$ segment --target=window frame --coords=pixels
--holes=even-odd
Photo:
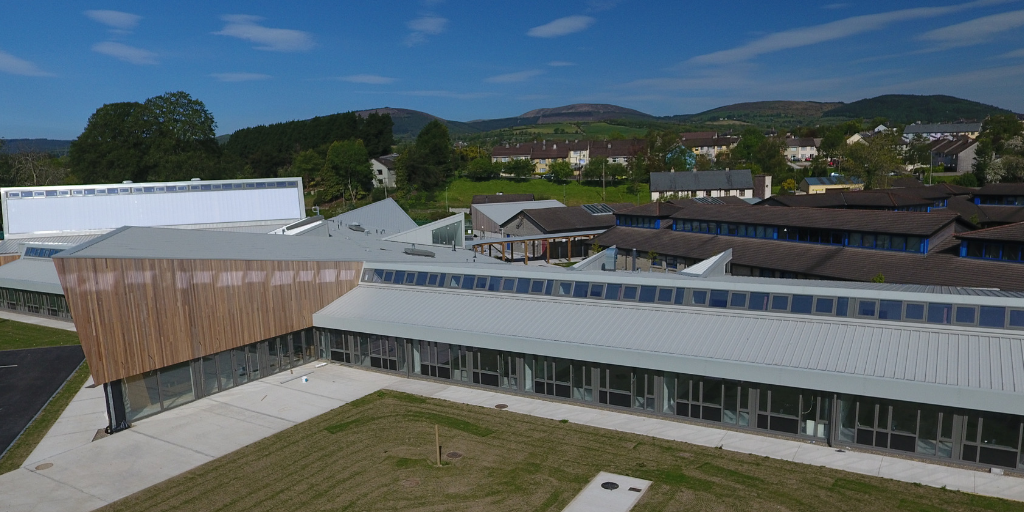
[[[811,315],[820,316],[835,316],[836,309],[838,301],[838,296],[818,296],[813,296],[812,310]],[[831,300],[831,305],[828,312],[818,312],[818,302],[821,300]]]

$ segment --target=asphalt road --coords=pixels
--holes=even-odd
[[[8,447],[84,359],[84,354],[80,346],[55,347],[0,351],[0,453]]]

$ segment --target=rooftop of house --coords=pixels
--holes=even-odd
[[[900,194],[894,191],[890,192],[878,192],[865,194],[859,191],[840,191],[821,194],[783,195],[776,195],[757,203],[762,206],[778,206],[820,208],[896,208],[923,207],[932,205],[935,200]]]
[[[991,183],[983,186],[973,193],[977,196],[991,196],[1014,195],[1024,195],[1024,183]]]
[[[860,178],[853,176],[829,176],[825,177],[807,177],[802,180],[810,186],[826,186],[837,185],[841,186],[858,185],[863,185],[864,183]]]
[[[1011,224],[1005,225],[978,230],[960,233],[956,235],[959,239],[970,240],[995,241],[1024,243],[1024,221]]]
[[[753,178],[750,169],[740,170],[693,171],[681,172],[658,172],[650,174],[650,191],[655,192],[664,192],[710,190],[722,190],[753,189]]]
[[[635,206],[631,203],[618,203],[607,205],[608,213],[594,214],[583,206],[567,206],[524,210],[520,213],[522,217],[529,219],[546,233],[570,232],[605,229],[615,225],[615,216],[609,213],[616,213]],[[502,223],[503,229],[518,222],[519,216],[517,215]]]
[[[932,236],[959,218],[958,213],[945,211],[929,212],[903,212],[790,207],[790,208],[765,207],[761,208],[749,208],[732,206],[694,205],[674,214],[672,218],[707,221],[810,228],[883,233],[927,237]]]
[[[981,131],[981,123],[943,123],[939,124],[913,124],[909,125],[904,128],[904,134],[917,134],[940,133],[972,133]]]

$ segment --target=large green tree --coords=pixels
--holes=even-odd
[[[447,126],[437,120],[433,120],[420,131],[413,147],[408,150],[405,158],[400,159],[399,174],[400,179],[407,187],[417,190],[433,190],[443,185],[453,175],[455,158]]]
[[[221,177],[220,149],[215,139],[215,121],[203,103],[180,91],[149,98],[144,103],[132,102],[113,103],[102,106],[91,116],[83,133],[71,144],[69,155],[71,171],[78,180],[84,183],[135,181],[161,181],[189,179],[195,177],[209,179]]]
[[[369,192],[373,187],[373,176],[368,154],[366,148],[361,140],[347,140],[333,142],[328,151],[322,176],[326,181],[325,194],[336,194],[338,190],[347,192],[351,200],[355,202],[357,191]],[[322,200],[329,200],[338,196],[326,197],[322,196]]]
[[[325,164],[324,158],[315,150],[310,149],[299,153],[295,156],[288,174],[292,176],[302,176],[304,183],[309,183],[313,177],[317,176],[323,168]]]
[[[472,180],[481,181],[496,179],[500,176],[500,168],[487,157],[482,156],[469,161],[465,171],[465,175]]]
[[[895,131],[876,134],[863,144],[859,143],[851,145],[848,151],[847,173],[859,177],[864,181],[866,188],[887,188],[890,175],[897,173],[901,170],[903,160],[899,149],[902,143],[901,135]]]
[[[559,182],[564,182],[572,178],[574,174],[573,170],[569,162],[564,160],[560,160],[552,163],[549,166],[549,173],[552,178],[553,179]]]
[[[1007,173],[1005,163],[996,169],[990,170],[989,168],[995,160],[1006,154],[1013,155],[1016,151],[1007,151],[1007,143],[1015,138],[1020,136],[1022,132],[1022,125],[1013,114],[1007,115],[994,115],[984,121],[981,134],[978,138],[978,146],[976,150],[975,173],[979,181],[988,182],[992,179],[996,180],[1017,181],[1012,179],[1013,173]]]

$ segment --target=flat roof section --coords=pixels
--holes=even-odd
[[[1024,334],[983,329],[897,324],[875,321],[625,303],[362,284],[313,315],[315,326],[636,367],[891,399],[1020,414],[1024,413]]]

